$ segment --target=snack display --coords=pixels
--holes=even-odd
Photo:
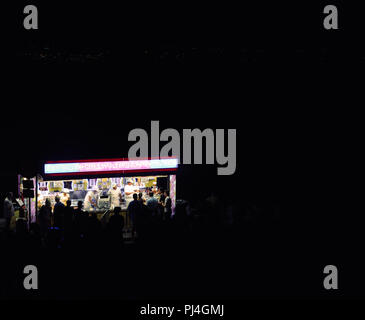
[[[111,187],[111,179],[109,178],[100,178],[98,179],[97,180],[97,185],[99,189],[99,190],[103,190],[108,189],[108,191]]]
[[[74,191],[78,191],[87,190],[88,186],[88,180],[86,179],[82,179],[84,180],[73,180],[72,183],[72,190]]]
[[[48,188],[49,192],[60,192],[64,189],[64,185],[63,181],[50,181],[48,184]]]

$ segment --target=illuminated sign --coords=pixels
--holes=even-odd
[[[44,169],[45,174],[74,174],[101,173],[99,172],[108,173],[130,171],[157,170],[173,170],[178,168],[178,158],[167,158],[165,159],[137,160],[121,160],[109,161],[109,160],[69,162],[47,163],[45,164]]]

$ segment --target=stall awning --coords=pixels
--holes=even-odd
[[[101,174],[126,174],[134,172],[145,172],[168,171],[175,171],[178,167],[178,158],[160,158],[158,159],[137,159],[133,160],[125,159],[107,159],[67,161],[60,161],[46,162],[44,165],[44,174],[47,176],[86,175]]]

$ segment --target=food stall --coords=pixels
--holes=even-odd
[[[110,191],[113,187],[120,191],[121,195],[119,204],[124,215],[128,205],[132,198],[126,190],[133,190],[133,193],[142,193],[143,199],[148,199],[148,194],[151,190],[156,191],[160,188],[168,190],[172,203],[172,214],[174,214],[176,203],[176,171],[178,167],[178,158],[162,158],[160,159],[138,159],[134,160],[122,159],[110,159],[67,161],[56,161],[46,162],[43,167],[43,173],[37,180],[37,190],[36,199],[38,211],[48,198],[53,208],[57,195],[66,206],[66,202],[70,199],[72,207],[77,207],[79,200],[84,203],[88,203],[87,211],[95,212],[99,218],[114,209],[113,208]]]

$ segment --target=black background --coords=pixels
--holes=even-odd
[[[234,176],[218,177],[210,166],[185,166],[178,184],[183,196],[203,197],[212,188],[222,188],[224,196],[241,197],[265,205],[277,205],[280,209],[280,234],[262,229],[245,254],[237,248],[222,248],[212,253],[227,254],[233,270],[228,280],[241,284],[226,295],[219,291],[218,297],[247,297],[251,296],[286,297],[363,297],[361,249],[363,244],[361,211],[355,205],[362,194],[356,186],[360,181],[361,111],[363,100],[363,74],[365,57],[361,8],[356,4],[337,4],[339,12],[339,30],[324,30],[323,25],[323,1],[315,4],[281,2],[205,3],[137,2],[121,4],[112,1],[99,3],[54,1],[45,3],[34,1],[39,11],[39,30],[26,31],[22,26],[24,2],[18,4],[13,46],[16,54],[9,69],[9,101],[4,105],[2,127],[5,151],[2,157],[4,177],[20,171],[30,175],[39,169],[39,163],[45,160],[126,157],[130,145],[126,139],[130,130],[139,127],[149,130],[151,120],[160,120],[160,130],[167,128],[237,128],[237,170]],[[339,294],[322,290],[323,267],[328,264],[337,264],[341,275]],[[271,253],[265,245],[279,238]],[[198,189],[204,182],[208,182],[205,190]],[[247,255],[248,263],[239,263]],[[215,275],[220,271],[213,268],[211,272]]]

